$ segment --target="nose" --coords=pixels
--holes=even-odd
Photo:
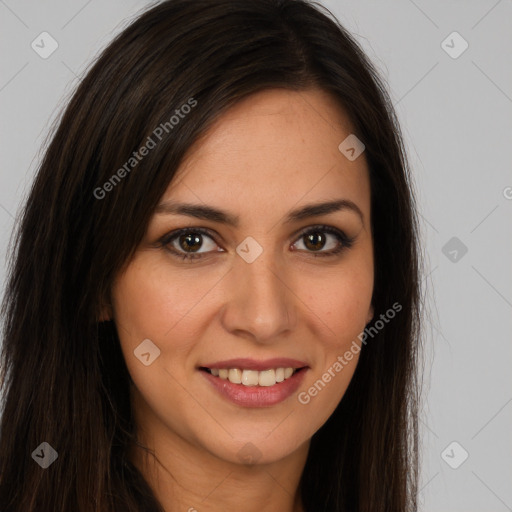
[[[225,329],[235,335],[244,337],[260,344],[271,344],[294,329],[296,318],[296,298],[285,273],[282,268],[278,267],[273,259],[270,251],[264,251],[253,263],[248,263],[241,258],[236,259],[234,267],[227,277],[229,281],[228,288],[228,299],[223,309],[222,322]]]

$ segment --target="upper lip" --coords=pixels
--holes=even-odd
[[[231,369],[235,368],[262,371],[275,368],[288,368],[286,367],[299,368],[305,367],[308,365],[304,362],[299,360],[288,358],[274,358],[263,360],[257,360],[249,358],[237,358],[222,361],[218,361],[201,365],[200,367],[219,369]]]

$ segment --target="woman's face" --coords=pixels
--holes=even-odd
[[[356,366],[360,344],[358,336],[373,316],[371,301],[374,280],[369,175],[364,153],[355,159],[350,138],[339,150],[339,146],[353,131],[347,115],[329,95],[316,89],[305,92],[274,90],[257,93],[230,109],[191,151],[162,198],[133,259],[115,281],[112,292],[112,309],[126,363],[134,383],[133,400],[138,426],[156,446],[172,446],[175,439],[222,459],[237,463],[278,461],[304,446],[328,418],[343,397]],[[345,200],[341,207],[321,211],[306,207]],[[170,233],[186,228],[187,232],[174,236]],[[350,350],[352,359],[343,356]]]

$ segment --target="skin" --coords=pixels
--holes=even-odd
[[[309,389],[350,347],[374,315],[371,300],[374,282],[373,249],[370,221],[370,182],[365,154],[350,162],[337,147],[354,130],[344,110],[325,92],[315,89],[306,91],[267,90],[251,96],[229,110],[190,151],[161,200],[211,205],[240,217],[238,229],[214,221],[173,214],[155,214],[135,255],[112,285],[112,306],[104,311],[104,318],[112,317],[116,324],[124,357],[134,383],[131,396],[139,440],[154,452],[155,458],[135,446],[129,456],[144,474],[166,511],[236,511],[243,502],[245,511],[302,511],[298,487],[312,435],[325,423],[343,396],[355,370],[358,354],[306,405],[299,403],[297,393]],[[305,361],[309,367],[299,390],[284,401],[271,407],[248,408],[236,405],[221,396],[197,369],[203,363],[245,356],[258,360],[284,356]],[[185,227],[210,229],[215,237],[202,236],[202,244],[194,246],[203,258],[185,262],[157,243],[166,233]],[[285,225],[285,214],[299,206],[337,199],[349,199],[358,205],[365,219],[348,209]],[[354,245],[331,257],[314,257],[338,246],[336,237],[319,229],[327,237],[316,253],[300,231],[320,224],[331,226],[355,237]],[[251,264],[238,255],[235,248],[250,235],[264,248],[262,254]],[[162,351],[152,364],[144,366],[133,352],[144,339],[149,339]],[[244,464],[237,452],[248,443],[254,444],[257,461]],[[171,246],[185,255],[190,247],[175,238]]]

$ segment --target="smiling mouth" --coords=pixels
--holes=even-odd
[[[253,386],[268,387],[285,381],[297,373],[305,369],[306,367],[297,368],[287,367],[274,368],[261,371],[236,368],[232,368],[226,369],[201,367],[200,370],[204,371],[219,379],[226,380],[234,384],[240,384],[249,387]]]

